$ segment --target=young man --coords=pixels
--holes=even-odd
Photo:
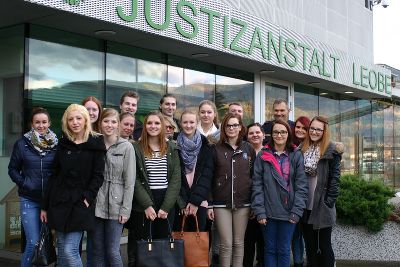
[[[121,96],[120,103],[120,109],[121,113],[127,112],[132,114],[135,118],[134,130],[133,134],[133,138],[135,141],[139,139],[143,128],[143,124],[137,119],[136,120],[135,114],[137,110],[138,105],[139,97],[138,93],[133,91],[127,91]]]
[[[288,123],[291,128],[291,129],[293,133],[294,127],[294,122],[288,119],[290,109],[289,109],[287,101],[284,99],[276,99],[273,104],[273,108],[274,114],[273,112],[274,119],[275,120],[270,121],[266,121],[263,125],[262,127],[265,133],[265,138],[263,144],[267,144],[271,137],[270,135],[272,124],[273,121],[276,120],[282,120]]]
[[[236,102],[233,102],[229,104],[228,109],[228,113],[236,115],[238,115],[243,119],[244,114],[243,107],[240,103]]]

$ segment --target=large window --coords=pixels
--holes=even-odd
[[[18,199],[16,186],[9,177],[7,172],[11,154],[15,141],[20,138],[23,132],[23,85],[24,81],[23,77],[24,47],[24,26],[22,26],[0,29],[0,178],[0,219],[0,249],[5,248],[9,250],[18,250],[20,246],[20,224],[19,203],[15,201]]]
[[[317,115],[318,115],[318,99],[317,90],[311,87],[306,86],[298,84],[295,84],[294,101],[294,115],[295,121],[298,117],[302,116],[306,116],[311,119],[312,118]]]
[[[87,96],[94,96],[103,101],[104,68],[103,66],[104,60],[104,54],[93,49],[98,47],[83,48],[70,45],[68,44],[87,46],[89,41],[96,43],[91,39],[75,35],[65,34],[66,44],[54,43],[53,38],[58,41],[59,31],[54,31],[40,27],[32,26],[30,38],[26,39],[28,55],[25,74],[26,78],[25,93],[30,107],[42,106],[48,109],[52,117],[52,127],[58,135],[61,133],[60,120],[65,109],[70,103],[79,103]]]

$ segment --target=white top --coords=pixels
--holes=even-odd
[[[214,122],[211,128],[206,132],[204,132],[202,126],[201,128],[201,123],[199,123],[197,127],[197,129],[202,135],[206,136],[206,137],[215,133],[219,130],[218,129],[215,125]]]

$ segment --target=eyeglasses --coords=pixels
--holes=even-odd
[[[240,124],[228,124],[227,123],[226,128],[233,129],[238,129],[240,126]]]
[[[314,131],[319,134],[320,134],[325,130],[318,128],[310,127],[309,131],[311,132],[315,132]]]
[[[288,134],[288,132],[286,131],[273,131],[272,134],[274,136],[280,136],[278,135],[284,136]]]
[[[169,125],[167,125],[165,126],[166,130],[174,130],[175,128],[176,127]]]

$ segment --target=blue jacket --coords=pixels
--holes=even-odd
[[[290,182],[288,187],[279,172],[272,159],[274,157],[271,150],[267,148],[263,148],[256,158],[254,165],[254,169],[252,189],[252,209],[258,220],[271,218],[272,219],[287,221],[291,219],[298,222],[306,206],[308,194],[308,181],[304,171],[304,162],[302,154],[299,149],[289,153],[290,167],[289,176]]]
[[[26,137],[23,137],[15,143],[8,167],[8,173],[13,182],[17,184],[19,196],[40,203],[42,196],[42,190],[46,190],[49,177],[52,176],[54,164],[53,165],[56,149],[51,150],[42,157]]]

